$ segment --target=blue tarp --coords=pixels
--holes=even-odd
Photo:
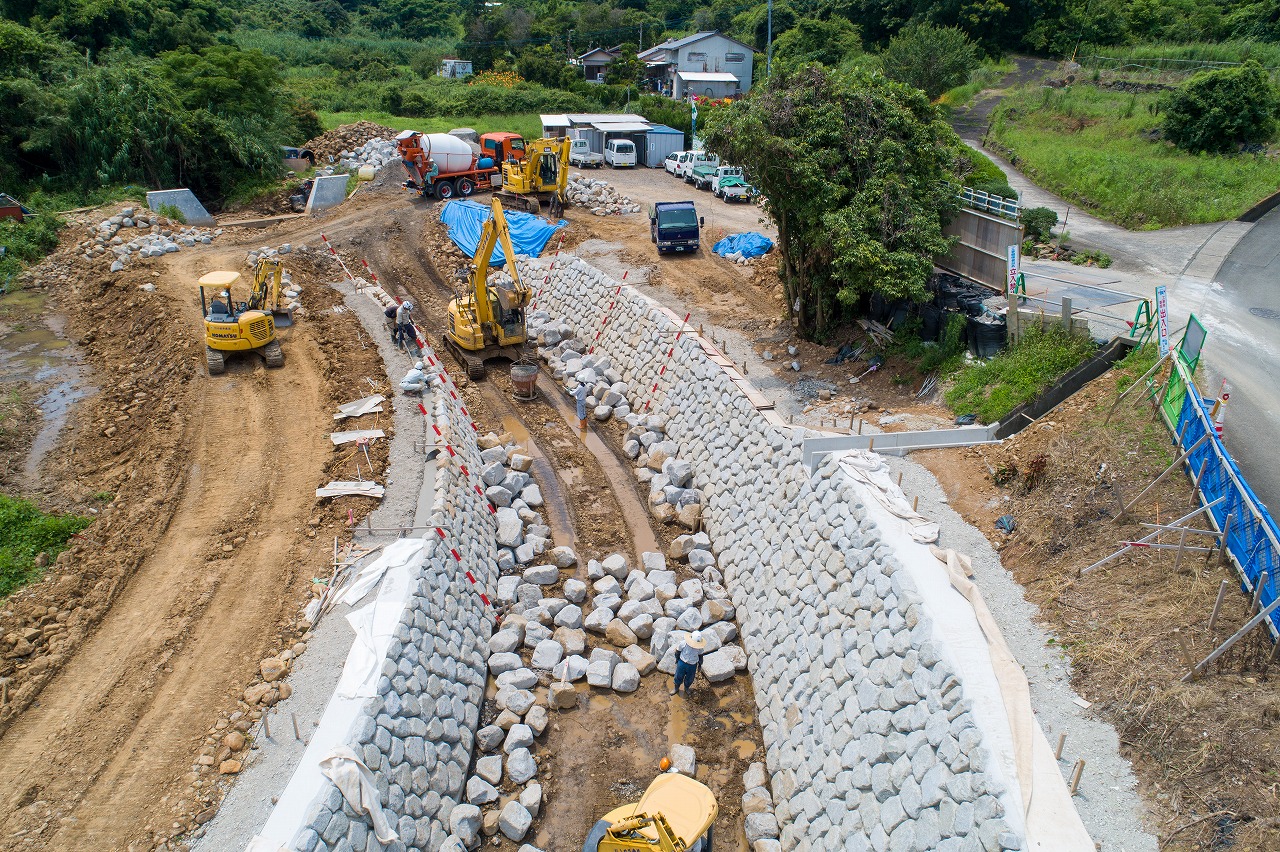
[[[474,257],[484,224],[492,215],[490,205],[468,200],[450,200],[441,208],[440,219],[448,228],[448,235],[459,248],[470,257]],[[517,211],[504,211],[510,232],[511,241],[517,253],[538,257],[555,231],[567,225],[567,221],[562,219],[557,224],[549,224],[546,220],[529,213]],[[493,250],[490,261],[493,266],[503,266],[507,259],[499,243]]]
[[[740,251],[743,257],[749,258],[765,255],[773,246],[773,242],[763,235],[754,232],[729,235],[718,242],[713,246],[713,250],[717,255],[725,256]]]

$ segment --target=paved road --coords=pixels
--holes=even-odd
[[[1170,301],[1181,311],[1194,312],[1210,332],[1201,391],[1214,396],[1225,377],[1231,396],[1226,415],[1226,442],[1256,494],[1271,510],[1280,510],[1280,458],[1272,451],[1280,426],[1280,208],[1275,209],[1253,226],[1227,255],[1212,280],[1184,274],[1170,291]]]

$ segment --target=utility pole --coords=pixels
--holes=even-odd
[[[638,28],[639,32],[639,44],[638,51],[643,53],[643,24],[640,24]]]
[[[767,43],[766,66],[766,75],[768,78],[771,74],[772,29],[772,11],[773,5],[772,0],[768,0],[767,11]]]
[[[572,62],[574,58],[571,41],[573,30],[570,29],[566,37],[566,52],[568,61]]]

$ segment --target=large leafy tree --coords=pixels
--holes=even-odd
[[[858,28],[841,17],[828,20],[803,19],[774,41],[774,59],[775,67],[783,68],[818,63],[837,68],[848,57],[861,52],[861,40]]]
[[[1237,145],[1267,141],[1274,132],[1278,101],[1277,93],[1266,72],[1257,62],[1251,60],[1240,66],[1197,74],[1167,98],[1164,123],[1165,136],[1178,147],[1193,152],[1225,153],[1234,150]]]
[[[778,224],[781,273],[787,305],[804,336],[821,340],[845,312],[855,310],[868,294],[879,293],[890,299],[924,298],[933,257],[949,248],[941,227],[954,210],[956,188],[952,174],[958,140],[920,91],[861,70],[837,71],[814,65],[779,73],[750,97],[718,112],[711,120],[706,144],[725,159],[743,165],[767,199],[768,210]]]
[[[956,27],[936,27],[929,25],[909,25],[892,38],[882,55],[883,72],[892,79],[921,89],[931,101],[948,90],[965,82],[977,62],[977,49],[963,31]]]

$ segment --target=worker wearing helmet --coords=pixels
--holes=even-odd
[[[402,393],[421,395],[429,385],[429,380],[424,370],[424,365],[422,361],[417,361],[400,382]]]
[[[413,306],[410,301],[404,300],[397,308],[395,314],[393,335],[398,349],[403,351],[407,348],[416,348],[417,334],[413,324],[412,314]]]
[[[434,158],[428,157],[426,161],[426,168],[423,174],[423,179],[426,186],[429,187],[433,186],[435,178],[439,175],[439,168]]]

